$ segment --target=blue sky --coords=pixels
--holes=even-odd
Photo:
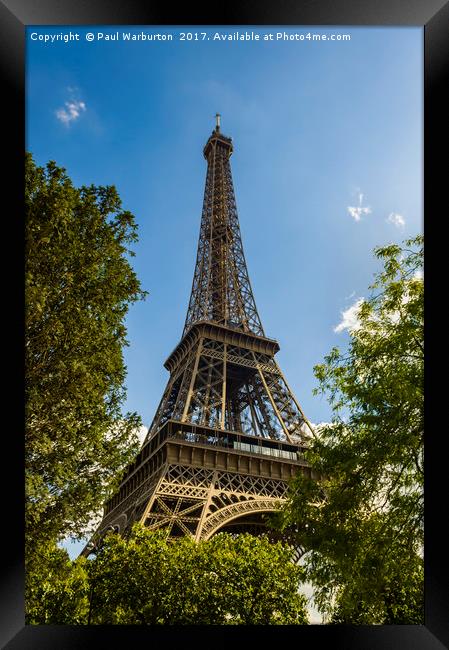
[[[126,208],[135,214],[140,236],[132,263],[148,296],[145,302],[132,306],[127,321],[129,346],[124,353],[128,370],[126,410],[137,411],[148,427],[169,376],[162,364],[181,336],[191,287],[198,238],[206,169],[201,150],[214,126],[214,113],[222,113],[222,131],[234,139],[234,153],[231,161],[244,248],[256,302],[267,335],[280,341],[278,362],[310,421],[326,421],[332,416],[325,399],[311,394],[317,384],[312,370],[335,345],[345,347],[349,336],[344,327],[358,298],[368,296],[368,287],[379,264],[372,255],[373,247],[399,241],[422,232],[423,93],[422,28],[221,27],[40,27],[27,27],[26,109],[26,141],[38,165],[52,159],[66,169],[75,184],[115,184]],[[350,34],[351,41],[212,41],[214,33],[235,33]],[[143,32],[173,34],[173,41],[97,41],[97,33]],[[46,42],[31,37],[77,33],[80,40]],[[212,40],[179,41],[181,31],[206,32]],[[86,33],[92,32],[96,40],[87,42]]]

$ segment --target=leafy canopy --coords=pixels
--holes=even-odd
[[[370,298],[362,302],[358,311],[358,321],[351,331],[348,349],[343,355],[336,347],[315,370],[320,386],[315,392],[328,395],[333,409],[333,422],[319,427],[306,456],[320,481],[299,475],[293,483],[288,502],[281,518],[281,527],[295,531],[294,536],[307,553],[305,564],[308,578],[315,585],[315,599],[322,613],[335,622],[364,623],[422,623],[423,611],[423,373],[423,238],[419,236],[405,242],[403,246],[393,245],[375,249],[375,254],[383,262],[383,269],[375,277]]]
[[[54,624],[61,625],[84,624],[87,620],[89,609],[89,593],[88,560],[83,557],[71,562],[66,550],[58,547],[54,541],[46,541],[40,543],[35,550],[33,560],[26,569],[26,624]]]
[[[134,431],[140,420],[136,414],[121,415],[121,405],[125,396],[123,384],[126,372],[122,350],[127,343],[124,321],[130,304],[145,297],[128,258],[133,254],[128,246],[137,240],[137,230],[133,215],[121,209],[121,201],[114,186],[94,186],[75,188],[64,169],[49,161],[45,168],[36,166],[31,155],[27,154],[25,184],[26,210],[26,460],[26,521],[28,558],[31,562],[38,546],[68,536],[81,536],[92,516],[109,493],[121,470],[137,453],[137,440]]]
[[[136,523],[128,539],[112,533],[108,534],[100,551],[93,560],[80,559],[70,564],[58,557],[52,559],[54,565],[59,563],[59,570],[42,584],[35,584],[33,604],[30,613],[30,623],[73,624],[213,625],[306,624],[307,620],[304,596],[297,593],[303,570],[291,561],[291,549],[279,542],[275,544],[262,537],[257,538],[248,534],[232,536],[225,533],[218,534],[210,540],[197,543],[186,537],[170,541],[164,531],[151,531]]]

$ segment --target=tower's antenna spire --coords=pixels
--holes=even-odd
[[[220,129],[220,123],[221,115],[218,113],[215,114],[216,122],[216,129],[214,130],[219,131]]]

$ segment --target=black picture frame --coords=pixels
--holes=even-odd
[[[15,415],[13,423],[3,428],[2,551],[0,644],[8,649],[29,648],[57,649],[124,646],[173,642],[224,645],[239,640],[246,645],[262,634],[264,643],[286,641],[346,649],[420,649],[439,650],[449,646],[449,621],[446,541],[442,525],[446,513],[444,489],[447,461],[439,446],[444,438],[444,379],[435,382],[432,371],[426,371],[426,419],[428,432],[426,436],[425,477],[425,626],[299,626],[291,629],[284,627],[190,627],[150,628],[127,626],[24,626],[24,497],[23,462],[24,383],[23,362],[24,263],[23,190],[25,103],[25,28],[29,25],[119,24],[124,25],[277,25],[422,26],[424,38],[424,202],[426,249],[426,347],[426,367],[439,364],[445,336],[445,318],[439,318],[438,304],[442,310],[446,300],[434,290],[438,260],[444,259],[443,249],[437,253],[438,244],[443,245],[444,237],[439,236],[438,207],[445,205],[447,152],[444,141],[447,107],[444,98],[448,78],[449,22],[449,4],[441,0],[297,0],[249,0],[236,2],[184,5],[175,10],[166,2],[137,0],[0,0],[0,57],[3,85],[4,131],[4,197],[9,204],[4,213],[4,250],[14,251],[8,258],[3,277],[4,321],[11,326],[4,340],[4,350],[13,349],[12,362],[4,368],[4,411]]]

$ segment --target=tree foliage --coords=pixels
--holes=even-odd
[[[129,262],[129,245],[138,239],[133,214],[121,209],[121,201],[114,186],[94,186],[75,188],[64,169],[49,161],[45,168],[36,166],[31,155],[26,156],[26,348],[26,450],[26,519],[28,562],[37,561],[37,548],[68,535],[79,536],[110,490],[113,480],[137,451],[137,439],[134,431],[140,420],[136,414],[121,415],[121,405],[125,396],[123,384],[126,372],[121,348],[127,344],[124,320],[130,304],[144,297],[140,284]]]
[[[82,556],[75,561],[71,561],[66,550],[58,547],[54,541],[45,541],[37,546],[33,560],[26,573],[26,624],[49,624],[62,625],[83,624],[87,619],[89,608],[89,578],[87,568],[88,561]]]
[[[289,547],[247,534],[233,536],[223,533],[217,535],[210,540],[197,543],[186,537],[170,541],[164,531],[151,531],[136,523],[130,536],[126,538],[111,533],[106,536],[103,546],[93,560],[80,559],[70,564],[53,553],[49,557],[58,570],[41,585],[37,583],[29,623],[172,625],[216,625],[307,624],[304,596],[297,593],[303,570],[291,561],[291,551]]]
[[[305,561],[307,577],[315,585],[315,599],[321,611],[333,622],[373,624],[380,623],[423,623],[423,617],[423,332],[423,238],[404,241],[404,246],[393,245],[375,249],[375,254],[383,262],[383,270],[376,275],[371,296],[360,305],[357,324],[350,332],[350,341],[345,355],[335,348],[315,370],[320,385],[316,391],[329,396],[333,411],[332,422],[320,427],[306,456],[320,481],[300,476],[293,483],[288,502],[281,518],[281,527],[294,531],[297,542],[308,552]]]

